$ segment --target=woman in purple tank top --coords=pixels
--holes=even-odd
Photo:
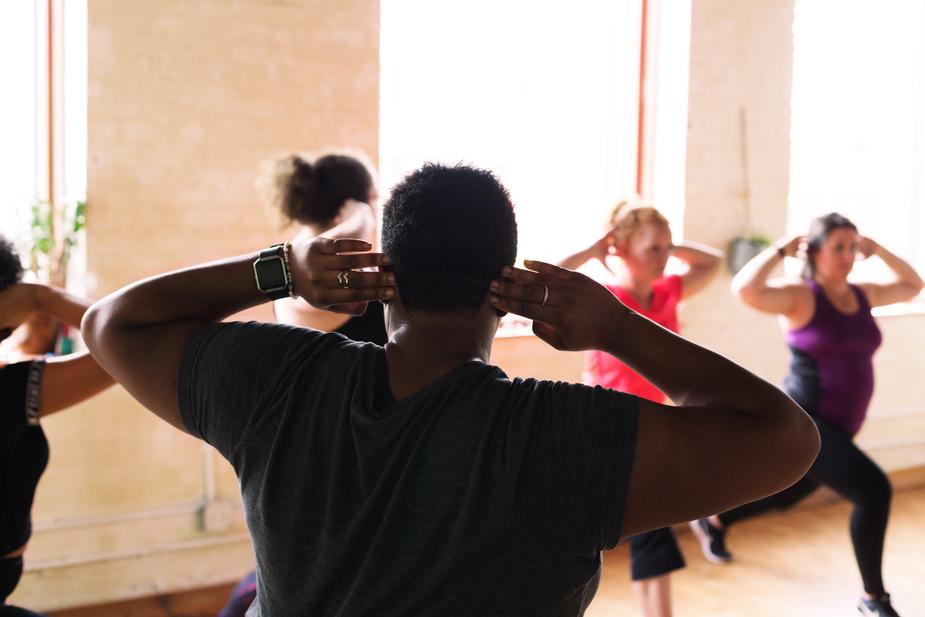
[[[855,225],[839,214],[833,213],[813,221],[808,237],[800,236],[780,241],[751,260],[733,279],[732,290],[740,299],[757,310],[779,315],[791,353],[790,369],[784,383],[784,390],[814,418],[823,442],[816,462],[803,479],[781,493],[692,524],[709,561],[729,560],[723,537],[729,525],[764,512],[791,507],[823,484],[854,503],[850,525],[851,539],[865,589],[857,607],[861,614],[888,617],[898,616],[885,590],[881,573],[882,555],[892,490],[887,476],[852,440],[863,424],[874,387],[872,356],[881,343],[881,333],[872,316],[870,308],[910,300],[924,288],[922,279],[909,264],[868,238],[860,236]],[[892,283],[848,283],[848,279],[856,260],[879,257],[896,275]],[[805,265],[802,281],[767,280],[774,269],[786,257],[796,257],[799,249],[805,246]]]

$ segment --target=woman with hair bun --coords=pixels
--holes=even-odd
[[[608,233],[586,249],[561,260],[560,266],[576,270],[590,260],[597,260],[609,269],[615,264],[614,280],[604,285],[627,306],[673,332],[679,332],[677,308],[679,301],[703,290],[717,272],[722,260],[722,252],[707,246],[688,242],[677,245],[673,244],[668,219],[654,207],[622,201],[612,211]],[[670,573],[686,565],[673,531],[669,528],[663,528],[630,537],[633,587],[646,617],[667,617],[671,615]],[[661,390],[610,354],[598,350],[586,353],[585,383],[629,393],[662,404],[667,399]],[[670,255],[684,262],[685,268],[681,274],[667,275],[663,273]],[[608,263],[612,257],[618,258],[618,264]]]
[[[883,341],[870,308],[911,300],[923,289],[923,280],[909,264],[866,236],[861,236],[853,222],[835,212],[813,220],[809,234],[782,239],[744,265],[732,282],[732,291],[740,300],[760,311],[778,315],[791,352],[790,366],[783,389],[811,415],[823,440],[819,457],[803,479],[782,492],[692,524],[708,559],[713,560],[716,547],[724,548],[724,535],[731,524],[769,511],[788,509],[822,486],[827,486],[854,504],[849,530],[864,589],[857,608],[863,616],[898,617],[882,580],[882,557],[892,491],[888,476],[853,442],[864,421],[874,389],[873,354]],[[888,283],[851,283],[848,279],[857,260],[878,256],[893,272],[895,279]],[[805,263],[802,280],[767,279],[784,257],[796,257],[801,247],[805,247]]]
[[[312,160],[304,155],[292,154],[267,164],[258,182],[265,199],[283,218],[287,225],[299,226],[294,241],[322,236],[330,238],[356,238],[378,245],[377,217],[375,206],[378,200],[376,173],[371,165],[362,154],[331,153]],[[278,323],[305,326],[324,331],[338,332],[353,340],[372,342],[383,345],[387,342],[382,306],[379,302],[370,303],[364,315],[355,316],[316,309],[301,299],[285,298],[274,302],[274,313]]]

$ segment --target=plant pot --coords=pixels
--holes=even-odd
[[[737,237],[730,244],[727,252],[728,260],[728,267],[733,274],[737,273],[743,266],[769,246],[770,242],[767,239],[758,237]]]

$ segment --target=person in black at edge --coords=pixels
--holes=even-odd
[[[54,358],[7,364],[0,362],[0,487],[0,613],[2,617],[29,616],[37,613],[5,604],[22,576],[24,551],[31,534],[31,509],[37,484],[48,463],[49,449],[40,421],[45,417],[83,401],[111,385],[113,381],[86,351]],[[20,283],[23,271],[19,256],[7,240],[0,236],[0,340],[5,339],[34,312],[40,312],[77,328],[90,303],[54,288],[37,284]]]
[[[601,571],[601,551],[632,535],[698,517],[778,491],[802,477],[818,452],[819,438],[811,419],[781,391],[725,358],[669,332],[626,308],[606,289],[581,274],[536,261],[515,269],[516,223],[508,194],[491,172],[464,166],[425,165],[397,185],[383,209],[383,254],[361,240],[315,238],[295,241],[287,254],[277,249],[246,254],[154,277],[119,290],[91,307],[84,320],[84,335],[94,356],[133,396],[167,422],[214,445],[236,469],[257,559],[258,593],[248,617],[480,615],[581,616],[595,594]],[[495,332],[506,310],[533,319],[535,334],[559,350],[601,349],[613,353],[659,387],[679,406],[667,407],[612,390],[575,384],[508,377],[488,361]],[[316,307],[361,312],[365,303],[385,299],[389,342],[384,347],[314,330],[267,323],[219,323],[224,317],[276,297],[289,271],[295,293]],[[714,490],[701,490],[708,477]]]
[[[307,157],[295,153],[267,164],[257,183],[267,202],[280,213],[287,225],[297,223],[300,229],[292,242],[323,236],[330,238],[359,238],[373,244],[378,240],[376,206],[378,195],[375,171],[363,155],[332,153],[318,158],[313,162]],[[283,298],[273,302],[276,322],[309,327],[317,330],[337,332],[354,341],[385,345],[388,339],[384,323],[383,306],[378,302],[370,302],[363,314],[354,316],[317,309],[298,298]],[[243,617],[256,595],[256,574],[252,570],[237,584],[219,617]]]

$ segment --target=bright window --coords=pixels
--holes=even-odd
[[[47,149],[40,119],[47,116],[42,67],[47,65],[44,42],[39,30],[40,16],[37,2],[2,2],[0,6],[0,55],[5,58],[0,74],[4,95],[0,104],[0,176],[0,232],[15,239],[23,233],[22,209],[28,207],[36,197],[44,168],[44,157]]]
[[[381,107],[380,168],[386,189],[425,161],[464,162],[494,170],[511,193],[516,208],[520,233],[519,252],[522,257],[555,260],[576,249],[602,231],[611,207],[620,198],[635,193],[641,8],[639,1],[604,2],[585,0],[568,3],[532,2],[496,2],[492,0],[383,0],[381,4]]]
[[[925,235],[925,3],[921,0],[898,2],[820,0],[797,0],[794,30],[794,75],[792,96],[790,226],[792,233],[806,232],[810,218],[836,210],[853,220],[862,232],[925,271],[925,249],[921,240]],[[857,267],[864,276],[885,276],[878,259]]]
[[[54,2],[0,2],[0,54],[15,61],[4,62],[0,78],[6,95],[0,103],[0,191],[0,232],[14,240],[25,257],[32,244],[30,229],[32,207],[37,201],[53,199],[57,208],[73,208],[75,202],[86,199],[87,130],[87,0],[59,0]],[[70,270],[75,273],[83,272],[82,250],[71,250]]]

